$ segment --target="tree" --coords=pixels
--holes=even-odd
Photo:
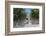
[[[30,14],[32,19],[39,19],[39,9],[32,9],[32,13]]]
[[[26,13],[24,13],[24,9],[22,8],[13,8],[14,20],[15,21],[16,19],[16,21],[20,20],[24,20],[26,16]]]

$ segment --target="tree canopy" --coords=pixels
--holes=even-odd
[[[24,9],[22,8],[13,8],[14,20],[14,21],[17,20],[24,20],[26,16],[26,13],[24,13]]]
[[[32,13],[30,14],[33,20],[34,19],[39,19],[39,9],[32,9]]]

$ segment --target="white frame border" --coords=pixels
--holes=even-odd
[[[42,30],[42,6],[31,6],[33,5],[28,6],[24,5],[26,6],[22,5],[10,5],[10,14],[11,12],[10,17],[10,26],[11,24],[10,28],[10,32],[14,32],[15,30],[15,32],[20,31],[30,31]],[[13,8],[39,8],[40,13],[39,17],[40,15],[40,17],[39,21],[40,25],[39,27],[29,27],[28,30],[26,29],[28,28],[13,28],[13,23],[12,25],[13,21]],[[25,29],[26,30],[24,30],[24,29]]]

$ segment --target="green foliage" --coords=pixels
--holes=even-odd
[[[31,15],[32,19],[39,19],[39,9],[32,9],[32,11]]]
[[[26,16],[26,13],[24,13],[24,9],[22,8],[13,8],[14,20],[15,21],[16,19],[16,21],[20,20],[24,20]]]

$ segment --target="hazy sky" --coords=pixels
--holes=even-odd
[[[28,14],[32,12],[31,10],[33,9],[29,8],[24,8],[26,13],[28,13]]]

